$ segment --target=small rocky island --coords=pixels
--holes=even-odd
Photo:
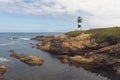
[[[6,71],[7,71],[7,67],[5,66],[0,66],[0,80],[3,80],[3,76]]]
[[[44,61],[43,60],[43,59],[37,56],[28,56],[20,54],[18,54],[13,50],[8,51],[10,52],[10,56],[20,60],[21,61],[27,64],[32,65],[42,65]]]
[[[92,68],[97,69],[101,69],[115,72],[115,73],[120,75],[120,35],[120,27],[113,27],[111,28],[106,28],[96,29],[92,29],[84,31],[80,30],[81,31],[72,31],[61,35],[56,37],[54,36],[38,36],[34,38],[32,38],[32,40],[36,40],[41,41],[41,43],[36,45],[38,49],[40,49],[49,52],[53,54],[56,54],[61,61],[65,63],[76,65],[84,66],[85,67],[89,65],[91,69]]]

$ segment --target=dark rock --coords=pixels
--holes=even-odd
[[[116,74],[120,75],[120,63],[118,63],[113,66],[113,70],[114,70]]]
[[[42,41],[50,40],[56,37],[52,35],[48,36],[37,36],[33,38],[31,38],[31,40],[35,40]]]
[[[35,46],[32,46],[32,48],[35,48]]]

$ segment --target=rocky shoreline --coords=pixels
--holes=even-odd
[[[75,65],[81,65],[81,66],[85,65],[84,67],[88,65],[93,68],[99,69],[103,69],[112,71],[119,75],[120,75],[120,43],[114,44],[109,43],[111,42],[106,42],[99,44],[96,42],[95,41],[93,37],[92,39],[92,34],[84,34],[84,33],[75,37],[71,37],[67,35],[64,34],[56,37],[54,36],[38,36],[34,38],[32,38],[32,40],[36,40],[41,41],[41,43],[36,45],[38,49],[40,49],[51,53],[54,54],[58,55],[58,59],[60,59],[63,63],[67,63]]]
[[[44,62],[45,61],[41,58],[37,56],[33,56],[29,55],[29,56],[21,54],[16,53],[14,50],[9,50],[10,54],[10,56],[15,58],[21,61],[22,62],[23,62],[31,66],[39,66],[43,64]],[[0,65],[0,80],[6,80],[3,76],[7,70],[7,66],[3,65]]]

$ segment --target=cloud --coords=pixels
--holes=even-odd
[[[66,15],[73,16],[77,16],[81,15],[85,21],[89,24],[95,24],[91,26],[107,26],[120,25],[120,4],[120,0],[0,0],[0,10],[3,11],[11,13],[23,14],[40,15],[46,15],[57,16],[61,15],[62,16]]]

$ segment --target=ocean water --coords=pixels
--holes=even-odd
[[[81,68],[83,67],[75,67],[77,66],[62,63],[53,55],[43,51],[39,50],[35,48],[32,48],[33,45],[34,47],[37,43],[41,43],[38,41],[30,40],[28,39],[36,36],[39,35],[53,35],[51,34],[58,35],[62,33],[0,33],[0,65],[6,65],[8,67],[7,71],[4,76],[5,79],[8,80],[120,80],[120,76],[118,76],[111,73],[113,72],[108,72],[96,70],[97,71]],[[14,49],[17,53],[22,54],[38,56],[42,57],[44,61],[44,64],[40,66],[31,66],[19,61],[19,60],[16,59],[9,56],[9,50],[11,50]],[[15,40],[14,40],[11,38],[19,38]]]

